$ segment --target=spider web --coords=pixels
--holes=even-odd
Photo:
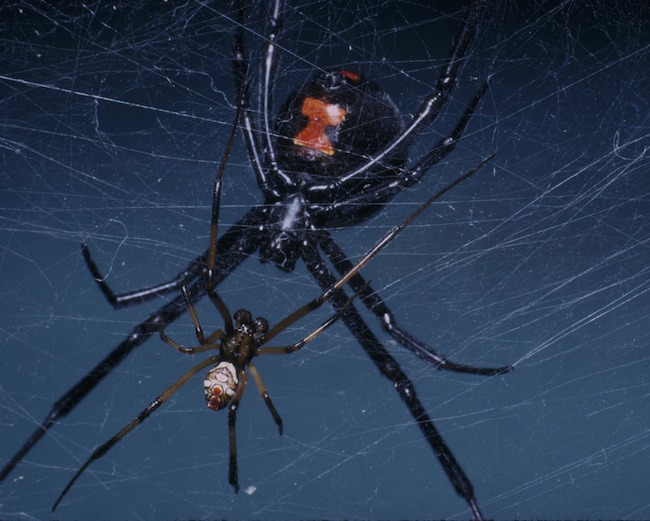
[[[483,512],[492,518],[648,518],[649,395],[650,233],[649,12],[640,2],[502,4],[488,9],[456,90],[441,119],[425,133],[411,155],[415,157],[451,128],[482,81],[489,76],[491,87],[456,152],[362,227],[332,231],[352,260],[438,188],[494,150],[498,154],[489,166],[434,205],[364,270],[404,328],[459,361],[484,366],[516,364],[516,372],[495,379],[442,373],[425,366],[387,338],[370,315],[363,313],[413,381],[422,401],[472,480]],[[61,10],[39,2],[6,2],[2,8],[2,131],[0,359],[0,464],[4,464],[65,392],[162,301],[119,311],[110,309],[87,272],[78,245],[86,240],[117,292],[167,280],[207,246],[211,183],[232,121],[234,93],[230,62],[235,10],[225,3],[78,3]],[[227,482],[227,415],[205,409],[199,377],[85,473],[56,512],[61,519],[83,519],[101,512],[104,519],[306,519],[467,518],[468,514],[401,401],[342,325],[337,324],[295,355],[258,360],[257,365],[286,424],[281,437],[252,384],[237,416],[241,492],[236,496]],[[379,81],[408,118],[430,89],[462,16],[456,2],[310,2],[292,2],[281,42],[284,52],[275,93],[276,106],[316,69],[347,66]],[[48,518],[53,501],[90,451],[113,434],[194,362],[154,338],[139,348],[72,413],[57,424],[0,487],[0,519]],[[219,289],[232,310],[244,306],[274,322],[319,292],[302,265],[288,275],[251,257]],[[224,231],[261,198],[240,140],[226,172],[221,227]],[[247,44],[257,64],[264,31],[265,1],[248,8]],[[288,343],[307,333],[327,315],[327,310],[294,326],[278,340]],[[167,333],[186,344],[194,344],[190,319],[184,315]],[[221,326],[210,306],[198,307],[207,328]]]

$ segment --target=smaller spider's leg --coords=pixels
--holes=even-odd
[[[231,314],[227,306],[223,300],[218,294],[215,288],[215,274],[217,253],[218,235],[218,223],[222,186],[222,176],[225,165],[223,161],[214,183],[213,192],[213,198],[210,240],[206,273],[205,272],[207,294],[217,309],[224,322],[225,327],[227,334],[231,334],[234,330]],[[196,326],[198,319],[195,311],[190,301],[186,298],[192,319]],[[234,135],[231,132],[226,155],[224,161],[228,156]],[[200,325],[197,329],[197,337],[201,343],[201,340],[198,335],[200,330],[203,335]],[[186,294],[183,286],[183,294]]]
[[[199,273],[205,264],[205,254],[200,255],[190,262],[187,267],[170,280],[156,285],[132,291],[121,293],[114,293],[92,257],[87,244],[83,242],[81,246],[83,257],[87,266],[97,284],[107,300],[116,310],[127,306],[141,303],[145,301],[153,299],[178,289],[183,285],[187,283]]]
[[[187,307],[188,312],[191,318],[193,324],[195,328],[195,334],[198,341],[201,345],[211,344],[216,338],[211,338],[214,334],[209,337],[205,337],[205,335],[194,306],[191,299],[185,286],[182,286],[181,291],[182,295]],[[161,331],[162,334],[162,328]]]
[[[224,321],[227,334],[232,334],[234,330],[231,315],[226,304],[217,293],[215,281],[217,262],[218,232],[221,198],[223,186],[223,175],[230,156],[243,110],[243,93],[239,93],[237,108],[226,145],[225,150],[214,181],[212,202],[210,235],[205,276],[207,293]],[[198,319],[194,320],[196,313],[192,313],[194,324],[198,324]],[[189,307],[193,309],[191,302],[186,298]],[[197,338],[200,330],[200,325],[197,329]],[[186,293],[183,287],[183,293]]]
[[[160,336],[163,341],[179,352],[185,354],[195,354],[214,349],[219,349],[220,345],[213,342],[204,344],[196,347],[186,347],[174,340],[165,333],[164,328],[160,328]],[[215,341],[225,338],[226,334],[222,330],[218,330],[210,336],[215,336]]]
[[[212,291],[215,287],[215,283],[214,279],[215,275],[218,240],[218,229],[221,198],[223,183],[223,175],[226,167],[234,144],[234,140],[238,129],[243,109],[242,100],[243,94],[239,93],[237,108],[228,138],[226,144],[225,150],[214,181],[213,190],[210,235],[207,264],[206,285],[208,291]]]
[[[238,371],[239,383],[237,390],[229,406],[228,424],[229,432],[229,482],[233,487],[237,494],[239,490],[237,456],[236,433],[236,413],[247,384],[247,376],[245,371],[242,369]]]
[[[232,320],[228,307],[218,294],[215,289],[211,289],[207,293],[210,299],[217,309],[220,315],[224,321],[226,332],[231,335],[234,330]]]
[[[320,307],[331,298],[335,291],[338,291],[344,284],[341,278],[334,286],[317,297],[313,299],[290,314],[279,322],[259,339],[259,346],[263,345],[300,319]],[[341,310],[336,314],[331,317],[308,335],[296,343],[286,347],[275,347],[261,348],[259,354],[283,354],[295,352],[307,343],[315,338],[326,329],[335,323],[345,310]],[[346,309],[358,295],[356,292],[349,300]]]
[[[225,162],[229,155],[233,133],[231,132],[226,152],[213,184],[213,190],[210,233],[210,240],[208,250],[208,255],[206,271],[206,286],[209,291],[214,289],[214,275],[216,264],[218,236],[218,228],[223,181],[223,172],[225,168]],[[237,129],[236,124],[232,129]]]
[[[219,355],[214,355],[201,362],[186,372],[182,376],[166,389],[154,400],[134,419],[124,427],[115,435],[96,449],[75,474],[60,494],[52,507],[52,512],[56,509],[58,505],[74,484],[92,462],[98,460],[113,448],[113,446],[126,436],[161,406],[184,384],[192,377],[200,371],[209,366],[214,365],[219,363],[221,359]]]
[[[298,351],[306,344],[313,340],[336,322],[353,302],[362,292],[357,291],[352,297],[348,299],[346,304],[333,315],[306,336],[291,345],[282,347],[263,347],[259,348],[258,355],[274,354],[289,354]],[[266,335],[260,340],[262,345],[292,324],[297,320],[321,306],[330,297],[324,298],[326,294],[331,296],[332,292],[328,291],[300,308],[280,322]]]
[[[263,336],[260,340],[260,345],[263,345],[286,329],[291,325],[313,311],[319,308],[326,300],[322,298],[324,294],[322,294],[299,308],[287,316],[279,322],[266,333]],[[291,352],[286,350],[284,347],[274,348],[268,347],[270,348],[262,348],[259,354],[275,354]],[[307,342],[303,342],[300,346],[292,350],[295,351]]]
[[[265,402],[279,430],[279,434],[283,435],[283,422],[273,403],[264,383],[259,373],[253,363],[249,361],[248,368],[255,381],[263,399]]]

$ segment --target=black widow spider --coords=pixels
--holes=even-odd
[[[300,257],[323,292],[336,286],[336,278],[323,262],[321,251],[342,275],[352,270],[352,264],[327,230],[333,226],[354,226],[376,213],[402,190],[419,182],[427,171],[454,150],[488,85],[480,87],[451,133],[408,168],[408,150],[414,141],[436,118],[456,83],[456,76],[475,33],[484,5],[481,1],[472,8],[458,34],[431,95],[426,98],[408,126],[404,126],[399,111],[384,91],[361,75],[345,70],[319,73],[286,100],[272,129],[272,87],[277,77],[279,48],[277,43],[284,19],[283,0],[271,2],[262,63],[258,113],[262,123],[257,122],[249,102],[248,63],[244,46],[244,1],[239,0],[234,46],[233,69],[240,104],[242,133],[264,202],[248,211],[216,244],[216,265],[208,278],[215,287],[257,249],[262,262],[272,262],[283,271],[291,271]],[[94,278],[107,299],[116,308],[144,301],[187,286],[185,293],[160,308],[132,330],[125,340],[52,406],[46,419],[0,472],[1,481],[61,416],[65,416],[130,352],[187,310],[189,302],[196,302],[209,291],[203,275],[208,264],[208,251],[195,259],[169,282],[131,292],[114,295],[93,261],[86,245],[82,245],[83,255]],[[412,382],[373,333],[342,291],[335,291],[330,298],[334,308],[382,374],[390,380],[429,443],[459,495],[468,503],[475,519],[482,519],[471,483],[417,397]],[[357,272],[346,281],[373,314],[377,316],[384,330],[403,346],[436,368],[477,375],[495,375],[509,372],[513,367],[479,368],[454,362],[399,327],[381,298]]]

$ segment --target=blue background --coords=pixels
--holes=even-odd
[[[482,81],[489,76],[491,87],[456,152],[362,227],[332,231],[352,260],[432,193],[492,151],[498,155],[489,166],[434,205],[364,270],[403,326],[456,360],[477,365],[517,365],[513,374],[493,378],[441,373],[426,366],[388,338],[369,314],[367,319],[410,376],[428,410],[472,480],[484,515],[493,518],[649,518],[649,399],[650,229],[649,12],[635,2],[516,5],[508,2],[488,8],[456,90],[441,118],[411,151],[414,158],[451,128]],[[0,464],[5,463],[48,412],[52,404],[160,303],[114,311],[100,293],[81,259],[79,244],[87,240],[112,286],[119,292],[169,278],[207,246],[211,185],[232,119],[234,95],[230,61],[235,11],[221,2],[185,6],[99,3],[62,10],[17,2],[0,8],[6,30],[1,43],[0,298]],[[252,385],[237,417],[241,486],[257,488],[235,495],[227,482],[227,415],[204,408],[200,377],[85,473],[53,516],[62,519],[252,519],[357,519],[468,518],[468,514],[389,382],[383,379],[343,325],[337,324],[298,354],[260,359],[257,365],[285,422],[282,438]],[[346,66],[381,82],[408,119],[431,88],[462,16],[453,3],[395,2],[358,6],[345,2],[293,2],[281,40],[284,51],[275,94],[276,105],[315,70]],[[49,519],[52,502],[91,451],[135,416],[155,395],[196,362],[153,338],[137,350],[35,448],[0,487],[0,518]],[[231,308],[246,307],[274,322],[319,292],[302,265],[289,275],[251,258],[219,288]],[[221,225],[223,231],[261,198],[240,139],[226,172]],[[264,34],[265,2],[248,8],[246,40],[257,64]],[[292,327],[278,342],[289,343],[306,334],[329,313],[325,310]],[[194,344],[192,325],[185,315],[168,332],[184,344]],[[221,327],[212,307],[198,307],[207,328]]]

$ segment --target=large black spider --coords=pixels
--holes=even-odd
[[[407,165],[410,145],[436,118],[456,83],[456,76],[475,33],[477,23],[484,6],[481,1],[472,8],[458,34],[432,93],[426,98],[410,123],[406,127],[396,106],[382,89],[358,73],[347,70],[320,72],[285,101],[273,126],[273,89],[278,67],[278,39],[284,18],[284,0],[274,0],[270,5],[266,41],[263,51],[258,112],[261,122],[257,122],[249,102],[248,61],[244,45],[245,14],[243,0],[239,0],[233,60],[233,69],[241,112],[240,122],[250,161],[265,201],[251,209],[219,239],[216,249],[216,261],[208,277],[202,276],[208,268],[208,251],[195,259],[172,280],[158,285],[121,294],[113,293],[94,262],[86,245],[82,245],[83,255],[92,274],[107,299],[115,308],[135,304],[185,287],[182,295],[167,303],[134,328],[125,340],[52,406],[46,419],[0,472],[1,481],[59,418],[69,413],[127,354],[188,310],[188,303],[196,302],[231,273],[256,250],[262,262],[272,262],[283,271],[292,271],[300,258],[325,293],[338,283],[323,261],[323,253],[342,276],[354,267],[327,229],[334,226],[355,226],[377,212],[402,190],[419,182],[427,171],[455,148],[488,85],[482,85],[449,135],[438,142],[411,166]],[[332,305],[381,373],[390,380],[439,460],[458,494],[468,503],[475,519],[482,519],[472,485],[416,395],[412,382],[370,329],[344,293],[339,290],[331,294]],[[476,375],[494,375],[509,372],[513,367],[482,368],[456,363],[401,328],[381,298],[357,272],[347,282],[388,333],[404,347],[435,368]]]

